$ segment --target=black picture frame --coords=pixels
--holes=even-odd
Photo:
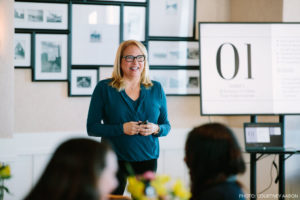
[[[193,34],[186,35],[182,34],[176,35],[161,34],[155,35],[150,35],[150,15],[151,11],[150,6],[156,0],[74,0],[70,1],[66,0],[61,1],[53,0],[32,0],[32,2],[26,2],[23,0],[16,0],[15,5],[15,15],[16,19],[15,30],[15,34],[27,34],[26,42],[30,34],[29,43],[31,45],[29,53],[30,65],[27,60],[22,63],[16,64],[14,68],[32,68],[32,81],[68,81],[71,88],[72,70],[83,70],[98,69],[98,79],[110,78],[115,58],[117,48],[122,41],[130,39],[135,39],[142,42],[149,51],[150,70],[172,70],[170,74],[176,74],[175,70],[193,70],[198,69],[199,57],[195,64],[195,59],[188,59],[185,63],[173,58],[169,59],[155,60],[151,55],[157,49],[164,49],[166,53],[171,49],[177,52],[180,58],[180,51],[189,51],[186,47],[182,48],[174,47],[174,44],[199,44],[194,38],[194,29],[196,0],[189,0],[189,9],[192,13],[188,20],[193,22],[189,29]],[[60,42],[59,47],[64,51],[60,51],[60,64],[59,69],[46,69],[42,62],[42,54],[52,57],[46,42],[55,46],[55,42]],[[91,40],[91,28],[99,26],[102,23],[101,29],[103,42],[102,46],[87,43],[85,40]],[[47,22],[46,13],[58,14],[61,9],[64,13],[57,22]],[[110,16],[116,21],[114,28],[108,27],[111,22],[108,18],[103,17],[105,13],[111,12]],[[172,92],[167,95],[195,95],[188,92],[184,93],[176,92]],[[73,94],[69,88],[69,96],[90,96],[85,94]],[[30,19],[36,18],[40,20],[28,20],[28,13],[37,14]],[[174,2],[180,3],[178,0],[166,0],[166,4]],[[40,43],[42,39],[46,39],[44,46]],[[93,18],[91,24],[86,18]],[[95,35],[93,43],[97,43],[97,38]],[[170,43],[169,47],[164,45]],[[93,23],[96,17],[97,22]],[[192,54],[195,58],[197,54]],[[27,9],[31,9],[30,13]],[[178,12],[182,12],[179,8]],[[92,8],[91,10],[85,8]]]
[[[15,33],[14,36],[14,64],[15,68],[30,68],[31,66],[31,34],[25,33]]]
[[[35,57],[33,67],[33,81],[62,81],[67,80],[68,68],[68,36],[65,34],[35,34]]]
[[[149,41],[148,45],[149,57],[149,65],[152,66],[185,66],[186,68],[199,66],[199,45],[198,41]]]
[[[15,28],[30,29],[46,29],[67,30],[68,28],[68,4],[58,3],[53,3],[29,2],[15,2],[14,7],[14,18]]]
[[[150,76],[151,80],[154,80],[160,82],[167,96],[199,96],[200,94],[200,89],[199,70],[191,69],[151,69],[150,72]]]
[[[181,0],[165,0],[163,1],[159,0],[150,0],[149,3],[149,37],[165,37],[188,38],[194,38],[195,34],[195,18],[196,18],[195,14],[196,0],[187,0],[183,1]]]
[[[74,96],[72,97],[79,96],[91,96],[98,82],[99,77],[98,74],[98,70],[96,69],[72,69],[71,72],[70,83],[69,92],[69,96]]]
[[[138,6],[124,6],[123,17],[123,40],[136,39],[134,40],[142,41],[142,42],[146,40],[146,7]]]
[[[119,45],[120,41],[120,6],[114,5],[90,5],[74,4],[72,7],[72,65],[113,65],[115,54]]]

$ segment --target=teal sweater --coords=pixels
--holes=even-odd
[[[136,109],[125,92],[125,90],[119,91],[109,85],[111,79],[107,79],[99,82],[96,87],[92,95],[88,114],[87,125],[87,129],[88,135],[102,137],[102,139],[109,141],[113,147],[117,155],[119,160],[135,162],[133,161],[143,161],[153,159],[157,159],[159,155],[159,144],[158,137],[167,135],[170,130],[170,126],[167,115],[167,107],[165,94],[159,82],[153,81],[153,86],[149,88],[145,88],[142,84],[141,87],[139,101]],[[130,136],[125,134],[123,130],[123,124],[132,121],[144,121],[146,120],[160,126],[160,132],[156,135],[143,136],[139,135]]]

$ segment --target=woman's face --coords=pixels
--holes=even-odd
[[[146,61],[141,61],[140,58],[134,58],[132,62],[131,63],[129,59],[122,58],[121,61],[121,69],[123,73],[123,77],[129,79],[141,78],[140,77],[142,72],[144,68],[144,62]],[[131,45],[127,47],[126,47],[123,52],[123,57],[126,56],[135,56],[133,57],[140,56],[144,56],[141,50],[135,45]],[[140,61],[140,62],[138,61],[139,59]]]
[[[111,151],[109,151],[106,157],[106,166],[103,171],[99,179],[98,186],[101,196],[101,200],[106,200],[108,199],[108,195],[118,186],[118,182],[116,176],[116,175],[118,168],[117,159],[115,154]]]

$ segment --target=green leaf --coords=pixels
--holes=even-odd
[[[133,169],[130,163],[126,162],[125,165],[125,167],[129,175],[130,176],[134,176],[135,174]]]
[[[3,179],[8,179],[12,177],[9,175],[8,176],[6,175],[4,176],[0,176],[0,180]]]
[[[8,188],[4,186],[0,186],[0,190],[4,190],[6,192],[10,194],[10,192]]]

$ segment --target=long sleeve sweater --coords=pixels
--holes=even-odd
[[[170,125],[168,120],[166,98],[165,94],[159,82],[153,81],[153,87],[145,88],[142,84],[141,87],[139,101],[136,109],[124,90],[119,91],[109,85],[111,79],[107,79],[99,82],[96,87],[92,95],[88,114],[87,125],[87,129],[88,135],[102,137],[102,139],[109,141],[113,147],[117,155],[119,160],[134,162],[135,161],[143,161],[153,159],[157,159],[159,155],[159,144],[158,137],[167,135],[170,130]],[[160,129],[159,133],[155,135],[144,136],[138,135],[126,135],[123,130],[123,124],[132,121],[146,121],[159,125]]]

